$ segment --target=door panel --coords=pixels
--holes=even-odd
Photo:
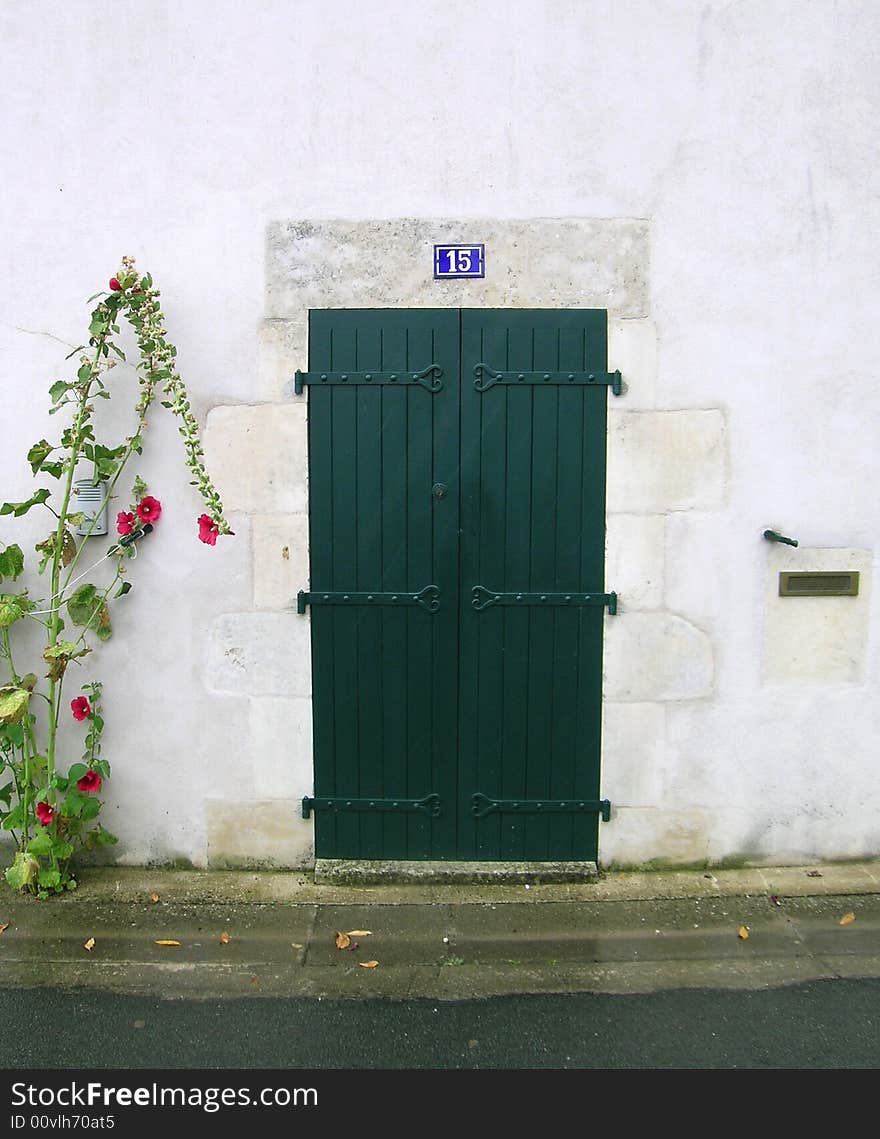
[[[315,797],[317,857],[375,859],[589,860],[597,856],[599,774],[603,608],[589,597],[604,592],[606,386],[606,315],[605,311],[447,310],[323,310],[310,313],[309,438]],[[436,612],[417,600],[428,585],[438,590]],[[414,802],[436,795],[437,815]],[[442,373],[421,374],[433,363]]]

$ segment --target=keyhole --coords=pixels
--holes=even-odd
[[[433,494],[439,501],[446,497],[448,490],[447,485],[440,483],[435,483],[432,489]]]

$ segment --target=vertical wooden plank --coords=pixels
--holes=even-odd
[[[356,404],[357,447],[354,490],[357,520],[355,588],[360,591],[377,590],[381,579],[381,490],[380,411],[381,389],[359,384],[349,396]],[[380,678],[382,670],[381,610],[366,603],[355,610],[357,631],[356,654],[358,769],[360,796],[382,798],[383,740]],[[361,372],[378,369],[381,351],[381,325],[376,321],[359,320],[356,330],[356,369]],[[359,857],[370,859],[383,858],[383,813],[364,811],[360,813]]]
[[[460,345],[461,333],[459,312],[453,310],[433,314],[433,360],[443,366],[442,389],[431,397],[433,413],[433,436],[431,486],[441,484],[447,489],[441,498],[427,488],[433,522],[432,581],[440,590],[441,609],[431,618],[433,656],[432,681],[433,711],[431,790],[440,796],[443,806],[440,817],[431,822],[431,857],[447,859],[457,858],[458,737],[459,595],[459,543]]]
[[[533,443],[531,456],[532,514],[530,533],[530,591],[555,590],[555,559],[557,516],[558,431],[558,391],[555,385],[532,386]],[[554,658],[554,610],[533,606],[530,613],[530,650],[528,692],[529,721],[527,739],[527,796],[531,801],[550,797],[552,728],[556,712]],[[558,367],[558,340],[556,328],[546,326],[546,321],[535,321],[531,370],[554,370]],[[531,860],[546,859],[551,821],[548,816],[528,815],[525,824],[525,858]]]
[[[331,455],[332,430],[331,393],[328,388],[308,388],[308,432],[310,499],[309,582],[331,583],[332,578],[332,478]],[[312,608],[309,612],[312,656],[313,754],[322,760],[314,766],[314,794],[328,796],[335,793],[333,756],[335,749],[335,721],[333,701],[333,682],[334,678],[332,609]],[[309,352],[317,367],[330,367],[330,328],[319,314],[311,313],[309,324]],[[316,857],[325,858],[335,847],[335,818],[315,815]]]
[[[491,590],[503,589],[507,515],[506,504],[506,389],[496,386],[481,394],[478,583]],[[481,612],[478,619],[477,736],[477,790],[491,797],[500,795],[503,783],[502,747],[504,738],[503,717],[504,664],[503,639],[505,612],[503,608],[490,608]],[[497,860],[500,856],[502,828],[505,820],[498,814],[490,814],[478,822],[476,858]],[[481,359],[494,368],[507,367],[507,326],[502,323],[482,329]]]
[[[505,558],[504,582],[498,587],[510,593],[525,589],[530,578],[530,538],[532,522],[532,392],[528,385],[507,388],[507,447],[505,460],[507,474]],[[506,799],[526,799],[527,748],[529,703],[527,699],[530,650],[529,639],[530,617],[528,609],[506,608],[504,612],[503,775],[501,792]],[[529,367],[532,355],[532,326],[511,316],[508,331],[508,357],[505,368]],[[501,859],[518,861],[525,859],[525,824],[523,818],[510,814],[502,816]]]
[[[557,506],[555,564],[555,591],[578,591],[580,574],[582,494],[590,492],[583,484],[583,387],[563,385],[558,390]],[[554,657],[553,664],[555,708],[550,749],[552,768],[549,794],[555,800],[571,800],[575,795],[578,768],[582,757],[582,745],[577,733],[579,650],[579,610],[558,608],[554,612]],[[574,327],[559,313],[559,369],[577,372],[584,370],[583,331],[579,320]],[[552,860],[574,859],[574,816],[561,814],[553,817],[549,830],[547,856]]]
[[[407,388],[389,385],[382,387],[381,490],[382,573],[380,586],[383,592],[393,592],[405,588],[407,569],[407,485],[405,475],[407,436]],[[407,610],[382,607],[381,656],[383,798],[405,797],[407,782],[407,736],[408,706],[406,698]],[[383,321],[381,370],[406,369],[406,328],[400,323]],[[384,817],[384,859],[404,859],[407,855],[407,820],[404,814],[387,813]]]

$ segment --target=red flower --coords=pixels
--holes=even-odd
[[[134,527],[134,514],[131,512],[118,512],[116,523],[118,534],[125,535],[131,533]]]
[[[39,801],[35,807],[35,812],[37,819],[41,825],[45,827],[53,821],[54,815],[54,809],[47,801]]]
[[[96,772],[90,769],[86,771],[84,775],[77,780],[76,786],[79,791],[89,793],[93,791],[97,791],[100,787],[102,782],[101,776]]]
[[[111,290],[115,291],[119,291],[122,287],[119,281],[116,277],[112,277],[109,281],[109,286]]]
[[[91,714],[91,709],[88,701],[85,696],[81,695],[71,700],[71,710],[74,717],[77,721],[81,721],[87,718]]]
[[[213,546],[216,544],[217,537],[219,533],[219,525],[207,514],[203,514],[198,518],[199,536],[200,541]]]
[[[147,523],[151,523],[155,521],[159,518],[161,511],[161,504],[154,496],[146,495],[135,508],[137,515],[141,522]]]

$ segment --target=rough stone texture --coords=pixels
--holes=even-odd
[[[215,407],[209,413],[204,433],[206,461],[226,509],[248,512],[301,512],[307,509],[307,423],[305,402],[285,404],[239,405]]]
[[[308,311],[304,308],[290,319],[267,319],[261,323],[258,335],[258,361],[255,392],[257,399],[277,402],[288,398],[294,394],[294,376],[296,369],[307,370],[308,334]]]
[[[636,866],[653,857],[670,865],[689,865],[705,863],[709,856],[710,836],[713,824],[711,814],[699,809],[680,808],[673,811],[648,808],[622,808],[618,810],[612,809],[611,822],[600,825],[599,864],[612,869],[615,865]]]
[[[719,409],[628,412],[611,407],[609,417],[607,505],[609,511],[660,513],[671,510],[700,509],[717,509],[724,501],[727,472],[727,447],[724,415]]]
[[[622,317],[643,317],[648,313],[649,223],[639,218],[566,218],[498,219],[405,218],[357,221],[343,220],[278,221],[268,229],[267,305],[270,318],[298,318],[307,307],[516,307],[607,308]],[[460,280],[452,283],[432,279],[433,243],[471,241],[486,244],[486,275],[484,279]]]
[[[608,370],[621,370],[623,384],[623,391],[619,405],[621,409],[652,408],[657,404],[657,393],[658,349],[656,324],[651,320],[636,320],[610,316],[608,324]]]
[[[207,836],[208,868],[215,869],[243,867],[300,869],[311,865],[314,859],[313,832],[310,823],[301,818],[299,802],[289,799],[273,799],[251,802],[208,800],[205,804]]]
[[[598,875],[596,863],[591,861],[569,862],[468,862],[390,861],[375,860],[363,861],[318,859],[315,864],[315,882],[335,885],[366,885],[380,883],[460,883],[464,884],[549,883],[595,881]]]
[[[307,513],[298,514],[256,515],[252,520],[254,603],[258,608],[277,609],[295,608],[298,590],[308,590],[309,560],[308,540],[309,536]]]
[[[618,592],[621,606],[625,605],[627,609],[658,609],[662,604],[664,581],[664,540],[666,521],[662,515],[613,514],[608,516],[606,531],[606,589]]]
[[[763,679],[769,683],[859,683],[864,679],[871,596],[871,552],[866,550],[789,547],[774,544],[768,551],[767,561],[762,669]],[[779,597],[778,580],[780,571],[839,571],[855,570],[860,573],[859,595],[854,597]]]
[[[250,735],[254,760],[254,794],[257,799],[275,797],[300,799],[313,792],[312,727],[312,707],[310,698],[254,697],[250,702]]]
[[[294,697],[311,695],[310,656],[310,630],[307,616],[293,612],[263,612],[225,614],[216,619],[209,632],[206,654],[205,681],[211,691],[238,695]]]
[[[655,805],[660,800],[667,760],[666,735],[666,710],[663,704],[606,702],[603,708],[603,723],[601,777],[601,797],[610,799],[613,808]]]
[[[710,640],[705,633],[678,616],[665,613],[641,612],[627,613],[622,608],[617,617],[607,617],[605,623],[605,674],[604,691],[606,699],[626,701],[670,701],[691,699],[711,695],[713,680],[713,654]]]

